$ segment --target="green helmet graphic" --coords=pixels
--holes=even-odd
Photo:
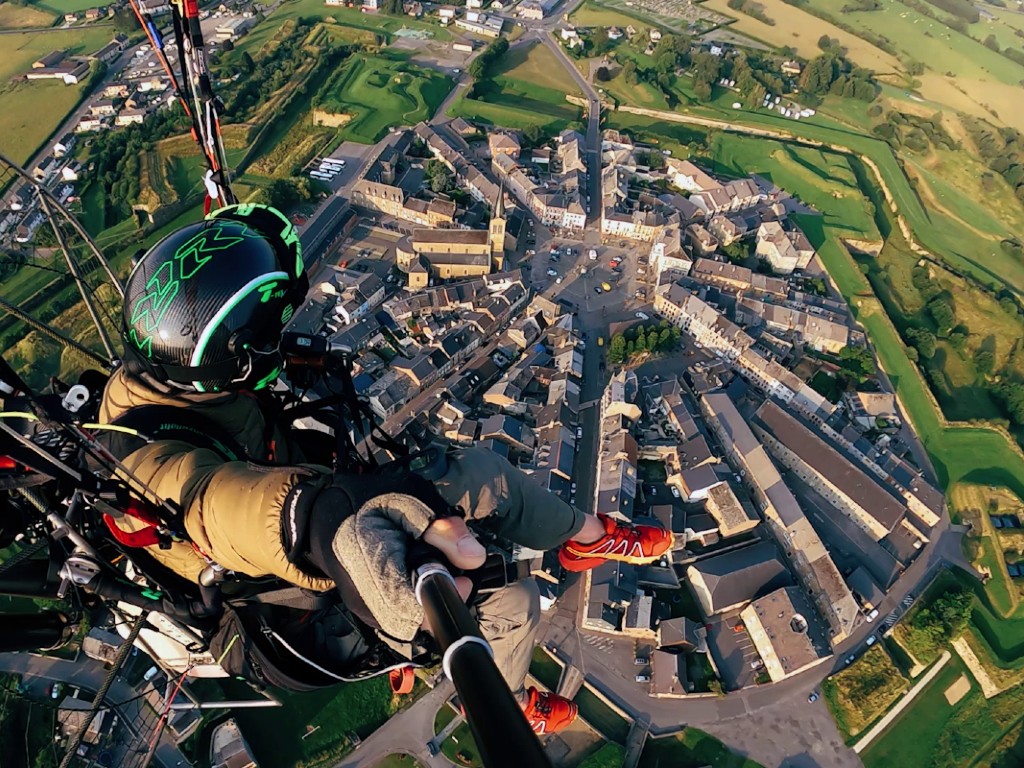
[[[271,384],[280,372],[282,363],[276,349],[283,328],[303,301],[308,288],[298,235],[290,221],[278,211],[266,206],[243,204],[218,210],[202,221],[173,232],[150,249],[135,267],[127,280],[122,318],[127,367],[135,373],[146,372],[162,382],[201,392],[229,389],[258,389]]]

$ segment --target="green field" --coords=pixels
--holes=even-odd
[[[0,83],[6,84],[11,78],[30,69],[32,62],[44,55],[55,50],[65,50],[70,55],[87,55],[96,51],[113,38],[113,27],[88,27],[42,32],[26,32],[3,34],[3,54],[0,58]]]
[[[19,164],[24,166],[29,161],[81,100],[85,86],[81,84],[69,86],[57,81],[46,80],[17,83],[9,85],[0,92],[0,152]]]
[[[553,54],[542,45],[534,45],[524,57],[518,49],[511,51],[496,68],[493,79],[475,85],[476,98],[467,98],[468,88],[462,91],[447,113],[453,117],[459,116],[504,127],[521,129],[534,124],[541,127],[550,134],[578,124],[582,115],[582,109],[565,101],[566,93],[578,94],[575,84]]]
[[[663,738],[648,738],[639,761],[639,768],[706,768],[762,768],[754,761],[732,752],[719,740],[708,734],[695,728],[687,728],[680,734]]]
[[[345,139],[373,144],[384,135],[390,127],[415,124],[430,118],[453,87],[451,79],[434,71],[382,56],[352,56],[320,96],[320,107],[327,111],[354,114],[355,118],[339,131]]]
[[[982,698],[972,678],[972,691],[954,707],[950,707],[943,693],[967,671],[955,655],[943,669],[914,700],[898,719],[860,755],[866,768],[890,768],[895,765],[904,768],[924,768],[931,765],[932,752],[942,736],[951,726],[950,722],[957,711],[965,708],[972,698]]]
[[[47,0],[43,2],[36,3],[36,7],[50,10],[62,17],[65,13],[72,12],[82,12],[90,8],[98,7],[96,0]]]
[[[351,749],[348,734],[355,733],[365,738],[397,711],[396,700],[392,697],[386,678],[378,678],[354,684],[345,684],[309,693],[287,694],[283,697],[286,706],[275,709],[239,709],[234,714],[259,763],[271,766],[294,765],[300,761],[316,765],[328,765]],[[319,729],[306,736],[309,725]]]
[[[531,83],[540,87],[578,96],[582,94],[570,73],[562,63],[548,47],[539,42],[510,49],[495,69],[493,76],[496,81],[522,82]]]

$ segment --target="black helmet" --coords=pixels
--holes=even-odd
[[[276,350],[282,329],[303,301],[308,288],[298,234],[289,220],[276,209],[261,205],[243,204],[219,209],[200,222],[173,232],[150,249],[133,269],[126,284],[122,316],[127,368],[134,373],[145,371],[160,381],[201,392],[212,392],[227,389],[259,389],[271,383],[281,373],[281,359]]]

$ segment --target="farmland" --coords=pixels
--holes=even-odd
[[[566,93],[577,93],[575,85],[565,70],[543,45],[533,45],[524,56],[519,49],[511,51],[500,62],[491,79],[476,86],[474,98],[467,98],[468,89],[462,92],[449,111],[450,116],[459,116],[513,128],[524,128],[530,125],[537,125],[553,133],[579,122],[582,110],[566,101]]]
[[[883,73],[903,71],[897,58],[862,39],[824,20],[780,0],[758,0],[768,17],[776,21],[775,25],[771,26],[744,14],[737,13],[728,8],[727,0],[707,0],[706,7],[737,19],[728,28],[751,36],[776,47],[788,46],[794,48],[798,54],[807,58],[812,58],[821,52],[816,43],[823,34],[838,39],[843,47],[847,49],[850,60],[861,66]]]
[[[42,28],[50,26],[53,22],[56,14],[47,12],[35,7],[24,5],[16,5],[10,2],[0,3],[0,29]]]
[[[413,125],[430,117],[451,90],[452,80],[436,72],[384,56],[362,56],[351,58],[320,94],[320,108],[330,112],[345,112],[353,115],[353,119],[342,128],[341,135],[345,139],[368,143],[376,142],[390,127],[398,125]]]

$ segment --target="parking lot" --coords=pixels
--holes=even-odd
[[[306,176],[320,167],[320,161],[325,158],[334,163],[343,163],[343,167],[330,180],[316,179],[335,192],[355,182],[375,147],[371,145],[365,145],[352,142],[343,142],[336,150],[325,156],[318,156],[311,161],[305,169]]]
[[[708,646],[720,675],[725,690],[737,690],[753,684],[759,670],[751,667],[751,663],[758,663],[760,659],[748,634],[740,621],[739,612],[735,611],[714,618],[708,621]]]

